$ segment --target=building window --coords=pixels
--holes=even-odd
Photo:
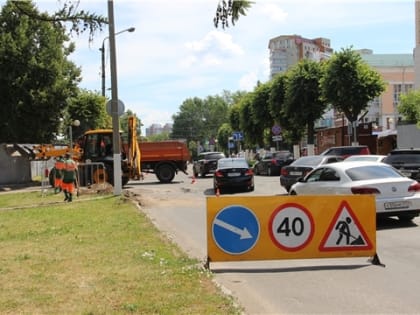
[[[409,92],[413,89],[413,84],[394,84],[393,87],[393,100],[394,106],[397,106],[399,104],[400,100],[400,96],[401,94],[405,94]]]

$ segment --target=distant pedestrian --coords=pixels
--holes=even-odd
[[[63,173],[62,184],[62,189],[64,193],[65,197],[64,201],[72,202],[72,198],[75,190],[75,182],[77,178],[77,166],[75,161],[71,158],[70,154],[66,154],[65,156]]]
[[[54,192],[57,193],[61,192],[62,188],[62,180],[64,165],[64,161],[63,156],[60,156],[56,158],[54,166],[55,170],[54,171]]]

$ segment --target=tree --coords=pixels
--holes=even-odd
[[[22,14],[20,10],[16,10],[15,2],[9,0],[2,8],[0,14],[0,97],[1,101],[0,112],[0,142],[43,143],[50,142],[54,137],[54,133],[58,131],[66,108],[68,99],[77,95],[77,85],[80,80],[80,70],[66,57],[74,51],[74,44],[64,45],[68,40],[61,27],[56,27],[51,23],[31,18],[26,14]],[[32,2],[19,2],[19,7],[34,15],[39,15]],[[21,128],[24,122],[26,128]]]
[[[50,15],[33,10],[27,7],[27,1],[8,1],[8,4],[14,6],[15,11],[19,12],[19,14],[24,15],[32,19],[40,21],[48,22],[57,27],[64,29],[66,29],[66,25],[70,24],[68,35],[70,35],[74,32],[78,35],[86,31],[89,31],[89,41],[92,41],[96,31],[102,31],[104,25],[108,24],[107,18],[90,12],[89,11],[79,10],[80,1],[63,0],[62,8]]]
[[[228,147],[228,142],[229,137],[231,137],[234,130],[232,128],[229,124],[230,123],[225,123],[219,128],[217,136],[218,150],[224,152],[228,155],[229,152]]]
[[[251,92],[244,97],[243,97],[238,105],[240,108],[240,128],[244,135],[244,142],[247,147],[252,147],[255,145],[262,147],[264,146],[264,141],[261,135],[262,132],[258,125],[257,126],[252,118],[252,113],[253,93]]]
[[[326,108],[327,104],[321,99],[321,95],[319,87],[319,79],[322,75],[321,65],[317,62],[305,59],[289,70],[286,86],[284,109],[284,114],[292,123],[291,127],[297,130],[298,134],[302,128],[307,128],[307,132],[308,144],[314,144],[314,124],[317,119],[321,118]]]
[[[129,109],[123,113],[119,120],[121,128],[123,134],[122,136],[125,142],[128,142],[128,123],[129,117],[134,116],[135,116],[134,112]],[[137,139],[140,140],[141,138],[141,128],[143,125],[140,119],[136,116],[137,135]],[[110,128],[112,128],[112,123],[110,120]],[[107,116],[109,117],[107,118],[111,120],[111,116]]]
[[[202,145],[212,140],[212,141],[216,139],[218,128],[224,123],[228,121],[228,105],[222,96],[217,95],[215,96],[209,96],[205,99],[201,99],[196,97],[185,100],[180,107],[180,112],[174,115],[173,116],[174,123],[172,130],[171,138],[176,139],[186,139],[188,143],[192,141],[198,142]]]
[[[239,20],[240,15],[246,16],[247,10],[252,6],[253,2],[246,0],[220,0],[217,7],[215,16],[213,20],[216,28],[221,24],[223,29],[226,27],[229,27],[229,19],[233,26],[237,20]]]
[[[274,120],[270,112],[269,107],[269,100],[271,88],[271,82],[264,83],[259,83],[256,87],[252,93],[251,113],[250,117],[254,125],[253,132],[256,133],[256,136],[262,139],[264,143],[268,143],[272,140],[267,138],[271,136],[271,129],[274,123]]]
[[[400,103],[397,108],[399,113],[403,115],[403,119],[409,122],[416,123],[419,128],[420,128],[420,90],[413,90],[406,94],[400,96]]]
[[[268,104],[270,113],[275,123],[281,125],[281,132],[283,139],[283,143],[291,144],[296,143],[302,139],[303,133],[302,124],[295,124],[286,116],[284,106],[286,89],[287,77],[287,73],[283,73],[275,76],[272,80]]]
[[[80,90],[77,95],[68,99],[68,106],[64,118],[64,126],[70,126],[72,121],[79,120],[80,124],[79,128],[73,128],[73,134],[74,138],[81,136],[84,132],[91,129],[108,128],[112,128],[111,118],[107,113],[105,107],[105,98],[96,92],[92,92],[87,90]]]
[[[385,84],[379,73],[378,73],[362,60],[360,54],[348,48],[333,54],[332,58],[326,63],[325,72],[320,82],[323,95],[326,101],[332,104],[335,109],[343,113],[353,126],[357,120],[360,113],[367,108],[369,102],[382,93],[385,89]],[[354,139],[357,139],[355,132]]]

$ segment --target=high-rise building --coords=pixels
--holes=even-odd
[[[329,58],[332,54],[333,50],[330,46],[330,40],[325,38],[308,39],[298,35],[283,35],[270,39],[268,47],[269,48],[270,74],[270,78],[273,78],[275,74],[286,72],[289,68],[293,66],[303,59],[308,59],[318,61]]]
[[[168,134],[172,132],[173,124],[169,123],[166,123],[163,127],[159,124],[156,123],[151,125],[147,128],[146,129],[146,137],[150,136],[157,135],[164,133],[168,133]]]

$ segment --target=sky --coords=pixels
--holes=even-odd
[[[252,91],[258,82],[269,81],[269,55],[268,44],[270,39],[282,35],[300,35],[306,38],[324,37],[330,39],[332,48],[336,51],[351,47],[355,49],[367,48],[378,54],[391,54],[395,53],[412,54],[415,45],[414,0],[255,0],[246,17],[242,15],[236,25],[225,29],[214,27],[213,18],[219,0],[113,0],[115,32],[123,31],[116,36],[116,47],[118,96],[125,106],[139,117],[144,125],[143,129],[154,123],[163,124],[172,122],[172,115],[179,112],[181,104],[188,98],[198,97],[203,99],[211,95],[221,95],[224,90],[234,92],[239,90]],[[99,49],[105,43],[107,97],[111,98],[110,81],[108,27],[102,32],[96,33],[93,42],[89,43],[88,33],[71,39],[76,43],[76,52],[69,57],[82,69],[82,80],[80,87],[101,93],[101,53]],[[108,16],[108,0],[81,0],[78,8]],[[59,7],[59,1],[49,0],[36,0],[39,11],[50,11]],[[124,32],[129,27],[136,27],[134,32]]]

